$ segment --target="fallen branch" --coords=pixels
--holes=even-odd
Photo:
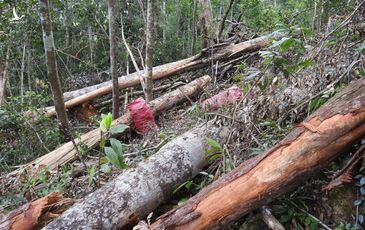
[[[182,86],[177,89],[158,98],[150,102],[150,105],[155,116],[157,116],[162,112],[173,107],[178,104],[186,100],[186,94],[190,97],[196,94],[202,90],[207,84],[211,79],[211,77],[206,75],[193,81],[186,85]],[[8,174],[9,176],[16,175],[28,168],[33,168],[41,165],[46,166],[51,170],[57,168],[57,166],[75,160],[77,156],[76,150],[72,142],[67,142],[55,150],[35,160]],[[100,129],[95,129],[83,135],[79,139],[75,139],[76,144],[82,143],[90,148],[97,146],[100,140]],[[130,113],[126,113],[126,114],[120,117],[113,122],[113,125],[124,124],[131,124],[131,118]]]
[[[213,50],[208,49],[204,50],[199,54],[192,57],[175,62],[159,66],[153,68],[153,80],[156,80],[168,77],[174,75],[202,68],[210,65],[212,61],[219,61],[231,59],[243,54],[258,50],[265,47],[268,43],[270,38],[282,36],[282,33],[273,33],[268,35],[257,38],[237,44],[225,44],[213,47]],[[64,93],[65,104],[65,108],[68,109],[109,93],[112,91],[112,85],[111,80],[103,83],[73,91]],[[119,88],[124,89],[130,87],[140,85],[140,80],[138,72],[137,72],[119,78]],[[48,116],[54,116],[55,112],[54,105],[41,110]],[[214,53],[214,55],[210,54]]]
[[[139,219],[145,217],[169,197],[174,189],[191,178],[198,174],[207,163],[206,156],[206,152],[211,146],[207,145],[207,137],[212,138],[221,143],[227,136],[227,130],[216,128],[211,121],[201,127],[192,130],[172,140],[164,146],[156,153],[147,160],[138,164],[136,168],[127,170],[110,182],[95,192],[85,197],[81,202],[76,204],[47,226],[43,230],[52,229],[52,230],[63,229],[130,229],[137,223]]]
[[[172,210],[162,216],[152,225],[152,229],[176,229],[193,230],[218,228],[246,214],[251,210],[256,209],[269,202],[305,181],[308,177],[334,159],[342,152],[350,147],[365,135],[365,79],[361,79],[351,84],[289,133],[287,137],[268,151],[243,163],[234,170],[213,183],[188,201],[182,206]]]

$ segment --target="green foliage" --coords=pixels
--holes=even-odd
[[[268,51],[260,51],[260,55],[264,58],[264,62],[266,65],[273,66],[280,70],[283,73],[285,77],[289,77],[290,75],[295,73],[300,70],[314,65],[314,60],[303,57],[306,51],[305,44],[303,40],[295,37],[293,35],[291,36],[284,37],[277,41],[274,40],[272,44],[269,48],[272,50]],[[284,29],[289,31],[293,34],[299,31],[303,34],[309,34],[309,32],[303,32],[308,30],[307,28],[299,27],[295,26],[291,27],[284,26]]]
[[[60,136],[57,123],[53,120],[37,112],[36,108],[50,99],[42,93],[38,94],[34,92],[28,92],[25,96],[22,101],[20,97],[9,97],[7,105],[0,107],[0,155],[2,156],[0,160],[0,171],[9,171],[11,166],[12,166],[26,163],[43,154],[48,152],[48,149],[54,149],[60,142]],[[33,115],[31,120],[23,111],[30,111]]]
[[[100,122],[101,137],[100,148],[104,150],[106,157],[107,161],[103,163],[101,167],[104,172],[108,172],[111,170],[106,166],[102,166],[110,162],[116,167],[120,169],[125,169],[129,167],[125,164],[123,155],[125,151],[123,144],[118,140],[114,138],[109,138],[112,134],[116,134],[124,132],[125,130],[129,128],[128,126],[123,124],[115,126],[112,126],[112,116],[110,112],[106,115],[102,114],[102,119]],[[111,147],[106,147],[106,141],[109,140]],[[104,131],[107,135],[102,135]]]
[[[221,158],[223,153],[224,153],[224,148],[216,141],[210,138],[207,138],[207,143],[211,148],[210,147],[207,151],[207,153],[209,157],[209,161],[213,161],[218,158]]]

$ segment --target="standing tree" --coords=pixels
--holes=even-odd
[[[155,0],[148,0],[147,3],[147,16],[146,37],[146,57],[145,61],[146,65],[145,69],[146,77],[146,101],[148,102],[152,100],[153,98],[153,88],[152,73],[152,69],[153,47],[153,34],[154,28],[153,30],[154,22]]]
[[[10,46],[8,46],[7,49],[4,61],[0,60],[0,106],[5,104],[5,88],[7,77],[7,71],[9,63],[10,53]]]
[[[120,116],[119,115],[120,100],[119,97],[119,89],[117,71],[117,54],[116,33],[116,27],[115,23],[116,15],[116,11],[115,0],[108,0],[108,5],[109,27],[109,31],[110,53],[110,65],[113,88],[112,93],[113,102],[112,109],[113,118],[115,119]]]
[[[67,114],[65,109],[63,95],[58,74],[56,59],[55,54],[55,48],[52,28],[51,19],[48,0],[39,0],[39,9],[42,28],[44,47],[46,59],[47,69],[47,74],[51,88],[57,117],[60,123],[61,136],[64,140],[69,139],[69,131]]]

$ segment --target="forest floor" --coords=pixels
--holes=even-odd
[[[175,191],[174,196],[157,210],[154,217],[181,203],[196,193],[203,187],[221,175],[228,172],[245,160],[270,148],[284,137],[291,129],[352,80],[358,77],[357,71],[364,67],[365,60],[364,55],[354,50],[360,42],[345,41],[341,46],[320,48],[313,45],[305,55],[316,58],[314,65],[286,76],[275,66],[266,64],[258,52],[250,55],[230,69],[224,76],[216,77],[205,90],[196,97],[187,102],[161,114],[156,120],[159,131],[142,136],[130,131],[120,139],[126,145],[125,158],[127,164],[132,167],[155,152],[171,139],[209,120],[213,120],[217,125],[230,127],[230,134],[225,143],[220,143],[224,150],[221,157],[214,160],[199,176]],[[288,229],[350,229],[350,225],[363,229],[359,223],[359,215],[365,215],[365,206],[354,206],[354,201],[361,199],[358,189],[353,182],[325,194],[320,189],[329,182],[332,175],[344,165],[350,154],[345,154],[299,188],[268,205],[277,219]],[[83,164],[77,160],[53,173],[45,172],[42,179],[36,178],[22,178],[18,180],[7,180],[5,176],[0,179],[0,193],[4,210],[13,209],[25,201],[23,197],[37,197],[45,195],[51,191],[60,190],[65,196],[80,199],[123,172],[115,168],[109,173],[98,172],[91,184],[87,170],[78,170]],[[234,105],[230,105],[213,112],[203,112],[198,105],[205,99],[234,85],[244,90],[245,98]],[[259,212],[255,211],[225,229],[268,229],[261,219]],[[202,75],[216,73],[213,66],[204,70],[196,71],[156,82],[155,87],[178,81],[187,82]],[[75,115],[72,121],[72,127],[78,132],[83,133],[99,126],[97,124],[80,122]],[[99,150],[92,150],[85,159],[87,165],[97,165]],[[163,94],[172,89],[156,93],[155,98]],[[353,174],[359,174],[362,169],[360,165]],[[106,105],[99,113],[110,110]],[[318,44],[319,41],[313,40],[307,44]]]

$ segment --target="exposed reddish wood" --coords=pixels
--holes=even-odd
[[[38,229],[46,224],[66,210],[68,207],[74,203],[74,200],[68,198],[64,198],[61,193],[51,193],[46,196],[34,201],[24,205],[17,209],[11,212],[7,215],[0,219],[0,230],[27,230]]]
[[[202,90],[208,83],[211,79],[211,77],[207,75],[193,81],[186,85],[182,86],[177,89],[158,98],[157,98],[149,103],[152,109],[153,115],[158,116],[162,112],[169,109],[182,102],[193,96]],[[21,173],[24,169],[29,168],[34,168],[38,166],[47,166],[50,170],[57,168],[57,166],[75,160],[77,156],[77,153],[72,142],[67,142],[55,150],[23,166],[19,169],[10,173],[9,176],[14,175]],[[93,147],[97,146],[100,140],[100,129],[95,129],[83,135],[79,139],[75,139],[76,144],[81,142],[89,147]],[[124,124],[131,124],[131,117],[129,112],[113,121],[113,125]]]
[[[258,50],[264,47],[268,44],[270,38],[283,36],[281,33],[274,33],[257,38],[237,44],[221,44],[211,49],[204,50],[199,54],[192,57],[171,63],[159,66],[153,68],[152,80],[156,80],[182,73],[202,68],[210,65],[212,61],[232,59],[233,58],[244,53],[247,53]],[[109,81],[103,83],[70,92],[64,93],[65,103],[66,110],[68,109],[109,93],[112,91],[112,83]],[[141,83],[137,73],[133,73],[119,78],[119,88],[122,89],[138,85]],[[55,108],[52,106],[41,110],[48,116],[55,116]],[[210,54],[214,53],[214,55]]]
[[[213,183],[192,198],[184,205],[169,212],[162,216],[152,225],[152,229],[207,229],[218,228],[240,217],[253,209],[258,208],[274,199],[303,182],[312,174],[323,167],[365,135],[365,79],[360,79],[349,86],[329,101],[300,125],[291,131],[288,136],[267,152],[243,163],[234,170]]]

